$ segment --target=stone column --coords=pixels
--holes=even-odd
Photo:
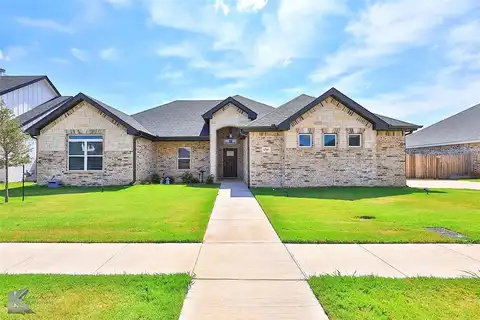
[[[216,182],[217,180],[217,151],[217,132],[216,127],[211,125],[210,130],[210,173],[214,175],[215,179]]]

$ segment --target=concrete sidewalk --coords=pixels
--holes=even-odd
[[[0,273],[19,274],[134,274],[147,273],[151,274],[158,273],[191,273],[200,248],[201,244],[182,244],[178,243],[162,244],[146,244],[98,243],[89,244],[83,243],[0,243]]]
[[[186,297],[180,318],[184,320],[225,319],[328,319],[305,279],[305,276],[273,229],[260,206],[247,187],[242,181],[222,182],[194,271],[195,277],[193,284]]]
[[[407,180],[407,184],[409,187],[418,188],[448,188],[463,189],[467,189],[480,190],[480,182],[476,182],[456,180]]]
[[[445,277],[451,278],[468,276],[468,271],[480,273],[480,245],[448,244],[326,244],[287,244],[287,248],[292,254],[302,270],[308,277],[317,275],[339,273],[343,275],[374,275],[388,277],[411,277],[422,276]]]

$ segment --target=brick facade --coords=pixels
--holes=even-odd
[[[375,131],[370,123],[335,101],[329,98],[293,123],[289,131],[262,132],[250,132],[247,138],[238,142],[238,177],[253,186],[298,187],[327,186],[405,186],[405,137],[402,131]],[[51,177],[61,179],[66,185],[121,185],[150,179],[153,173],[173,176],[177,181],[184,172],[191,171],[196,177],[201,169],[206,177],[214,167],[217,177],[222,169],[222,147],[232,147],[223,145],[223,137],[227,135],[231,126],[237,139],[239,135],[237,127],[249,121],[246,116],[230,105],[214,116],[210,141],[152,141],[127,134],[125,128],[86,102],[82,102],[41,130],[38,140],[38,156],[37,171],[39,184],[46,184]],[[80,135],[102,135],[104,143],[102,171],[68,171],[68,135]],[[191,166],[189,170],[180,170],[177,166],[177,151],[179,147],[191,147]],[[307,148],[298,146],[298,133],[312,133],[312,146]],[[323,147],[323,137],[324,133],[335,133],[337,137],[337,147]],[[348,147],[348,133],[361,134],[362,140],[361,147]],[[480,168],[480,157],[476,163]],[[136,177],[134,177],[134,164],[136,168]]]
[[[141,138],[136,139],[136,181],[141,181],[150,180],[153,173],[156,173],[157,153],[156,143],[147,139]]]
[[[62,180],[65,185],[123,185],[133,182],[133,137],[127,134],[126,129],[118,124],[113,120],[85,102],[82,102],[71,110],[60,117],[41,130],[38,140],[37,183],[43,185],[53,177]],[[102,135],[104,140],[103,165],[104,171],[68,171],[68,135]]]
[[[373,130],[371,125],[362,118],[334,101],[327,99],[293,124],[291,130],[283,132],[253,132],[249,133],[250,145],[250,186],[299,187],[328,186],[405,186],[405,138],[403,132],[399,131],[386,132]],[[313,147],[298,147],[298,133],[312,133]],[[348,147],[347,142],[349,133],[359,133],[362,137],[362,147]],[[323,133],[335,133],[337,137],[337,147],[323,147]]]
[[[156,155],[156,172],[161,176],[164,174],[169,176],[173,176],[177,181],[183,173],[188,171],[192,172],[197,177],[200,170],[205,170],[204,177],[206,177],[210,172],[210,145],[209,141],[184,141],[180,142],[174,141],[159,141],[155,143],[157,152]],[[190,170],[179,170],[177,164],[177,151],[179,147],[191,147],[191,165]]]

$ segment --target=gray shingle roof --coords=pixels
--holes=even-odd
[[[34,121],[33,125],[28,125],[27,132],[33,135],[38,135],[41,129],[51,122],[83,101],[87,102],[104,113],[109,116],[122,125],[126,127],[129,134],[144,134],[151,138],[152,134],[147,129],[131,116],[124,113],[102,102],[82,93],[80,93],[70,99],[69,99],[56,108],[55,108],[49,112],[39,120]]]
[[[63,104],[67,100],[71,98],[71,96],[59,96],[48,101],[22,114],[15,118],[23,125],[24,125],[52,110],[57,108]]]
[[[248,126],[252,127],[256,127],[271,126],[272,124],[277,125],[289,117],[297,112],[305,106],[315,100],[317,98],[307,95],[303,94],[282,105],[267,114],[262,117],[258,117],[255,121],[251,122]]]
[[[60,94],[58,91],[48,78],[48,77],[44,75],[32,76],[12,76],[4,75],[0,77],[0,95],[2,95],[20,88],[45,79],[59,96]]]
[[[404,128],[415,127],[422,127],[411,123],[396,119],[375,113],[375,115],[390,125],[396,127]]]
[[[209,136],[208,127],[202,115],[223,101],[224,100],[178,100],[132,115],[132,117],[142,124],[153,134],[162,137],[180,137]],[[264,115],[275,108],[247,98],[237,95],[232,97],[259,115],[259,117]]]
[[[141,131],[148,134],[153,134],[135,119],[131,116],[126,114],[121,111],[110,106],[102,102],[87,95],[84,95],[89,98],[117,117],[123,121],[127,124],[139,131]]]
[[[392,118],[377,114],[373,114],[334,88],[332,88],[318,98],[303,94],[282,105],[268,114],[250,123],[247,127],[261,127],[266,126],[271,127],[272,125],[282,127],[286,120],[299,114],[302,114],[309,104],[315,104],[315,99],[318,102],[331,95],[337,99],[342,99],[340,101],[358,113],[362,116],[370,116],[377,125],[381,125],[381,129],[393,129],[397,128],[406,129],[418,129],[420,126]]]
[[[443,120],[415,133],[408,135],[406,139],[406,143],[408,148],[423,146],[428,146],[460,143],[465,142],[469,142],[480,141],[480,104],[479,104],[472,107]]]

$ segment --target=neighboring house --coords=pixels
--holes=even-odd
[[[5,70],[0,68],[0,98],[13,113],[23,124],[22,119],[27,119],[32,120],[31,116],[25,117],[26,115],[39,108],[45,103],[50,101],[61,95],[48,78],[47,76],[13,76],[5,75]],[[32,149],[30,154],[32,162],[25,166],[26,171],[31,174],[30,178],[34,180],[35,170],[35,143],[32,139],[31,144]],[[9,181],[22,181],[22,167],[9,167]],[[0,182],[5,181],[5,172],[3,168],[0,171]]]
[[[408,136],[406,140],[407,146],[407,152],[410,154],[435,154],[439,155],[446,154],[457,154],[471,152],[473,153],[473,174],[480,177],[480,104],[472,107],[434,124]]]
[[[207,174],[213,174],[217,180],[227,178],[240,178],[251,186],[297,187],[302,186],[405,186],[405,132],[415,131],[419,126],[372,113],[337,90],[332,88],[317,98],[305,95],[301,95],[277,108],[238,95],[222,100],[178,100],[132,115],[128,115],[91,97],[81,93],[59,105],[36,121],[27,131],[37,139],[38,161],[38,184],[44,184],[53,176],[70,185],[116,185],[133,183],[149,179],[153,173],[172,176],[178,179],[182,173],[189,171],[196,175],[202,170]]]

